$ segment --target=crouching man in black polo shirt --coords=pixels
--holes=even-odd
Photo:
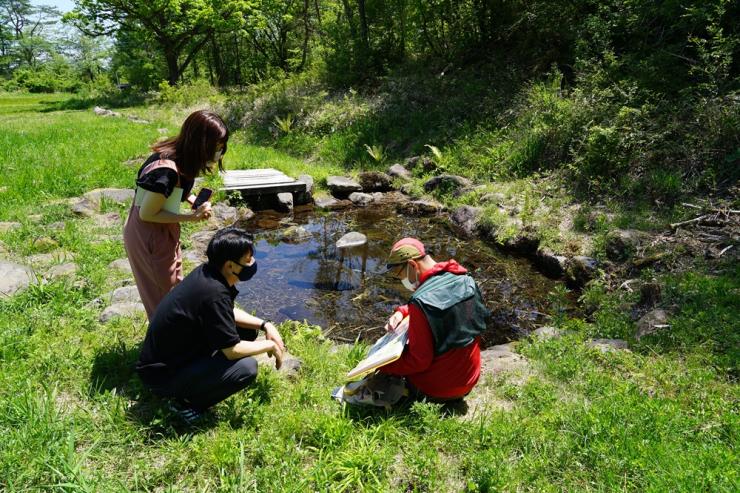
[[[253,356],[264,352],[275,358],[276,367],[280,368],[284,346],[280,334],[271,322],[253,316],[233,306],[238,291],[233,287],[239,281],[248,281],[255,273],[257,268],[251,235],[238,228],[227,228],[217,232],[207,247],[208,262],[196,268],[160,302],[151,320],[136,367],[143,382],[156,394],[175,400],[174,408],[186,422],[193,423],[199,419],[204,410],[246,387],[256,379],[257,363]],[[265,330],[266,340],[255,341],[258,329]]]

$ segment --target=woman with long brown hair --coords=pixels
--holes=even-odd
[[[226,152],[229,132],[219,115],[209,111],[201,110],[188,115],[178,136],[154,144],[151,148],[154,152],[138,170],[135,197],[125,224],[123,238],[128,257],[140,296],[150,320],[161,299],[183,278],[180,242],[180,222],[207,220],[211,214],[211,202],[205,202],[192,212],[184,213],[180,212],[180,203],[187,201],[192,205],[196,197],[191,193],[196,176],[213,171],[216,165],[223,171],[222,156]]]

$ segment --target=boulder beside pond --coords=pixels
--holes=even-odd
[[[349,200],[354,204],[358,206],[364,206],[368,205],[374,201],[374,197],[368,193],[358,192],[354,192],[349,195]]]
[[[472,236],[475,232],[477,230],[478,222],[482,212],[481,208],[464,205],[454,210],[451,216],[452,223],[464,233],[468,237]]]
[[[393,190],[393,182],[391,177],[385,173],[373,171],[369,171],[367,172],[363,172],[359,174],[359,182],[364,192],[383,192]]]
[[[362,191],[362,186],[357,182],[351,178],[339,176],[329,176],[327,179],[327,186],[332,195],[344,198],[351,193]]]
[[[461,176],[448,174],[444,174],[433,177],[424,183],[424,190],[427,192],[439,191],[442,193],[453,192],[453,193],[461,189],[465,189],[472,186],[472,182],[468,179]]]

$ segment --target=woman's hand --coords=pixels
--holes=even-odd
[[[200,221],[209,219],[212,214],[211,202],[205,202],[200,205],[192,215],[194,221]]]

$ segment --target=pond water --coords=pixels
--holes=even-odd
[[[392,276],[383,274],[388,251],[396,240],[406,236],[417,237],[424,243],[429,253],[437,262],[454,258],[472,273],[492,314],[484,339],[485,346],[514,339],[547,322],[548,294],[556,284],[535,271],[526,260],[508,256],[475,239],[463,239],[451,229],[443,218],[415,218],[399,215],[393,208],[377,206],[330,213],[298,212],[288,216],[269,211],[261,212],[241,226],[254,233],[259,271],[252,280],[236,285],[240,292],[236,300],[244,309],[275,321],[298,320],[321,326],[328,337],[343,342],[352,342],[357,339],[372,341],[383,335],[383,325],[395,307],[406,302],[410,294]],[[347,251],[344,255],[335,247],[336,241],[351,230],[367,235],[367,247]]]

